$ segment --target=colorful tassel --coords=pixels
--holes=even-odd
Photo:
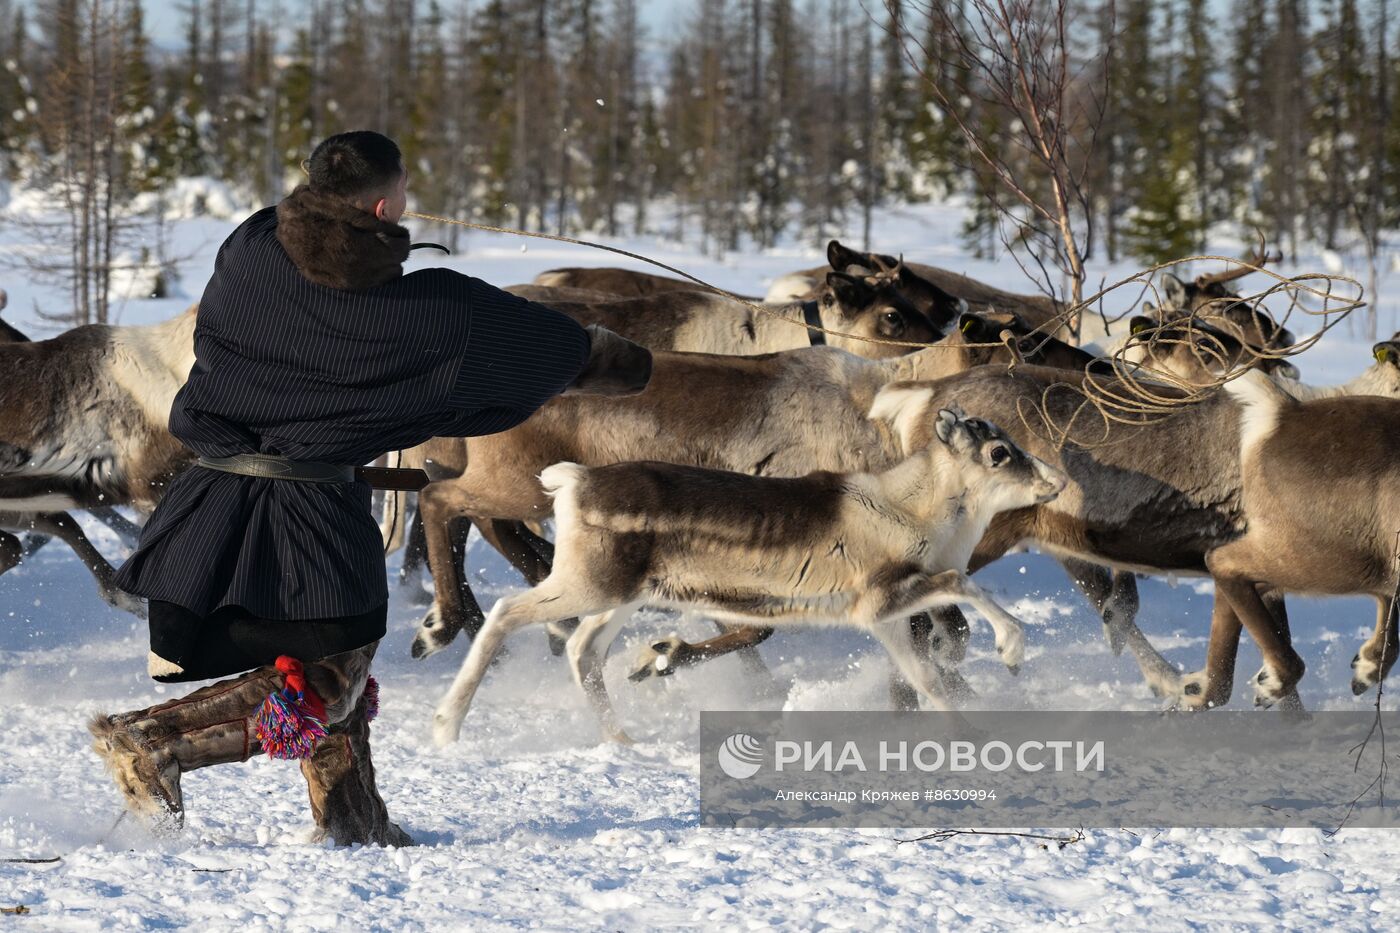
[[[275,666],[284,676],[284,687],[270,695],[264,702],[255,719],[255,736],[269,757],[279,759],[303,759],[309,757],[326,734],[325,707],[319,695],[307,684],[301,663],[295,658],[279,656]]]
[[[379,714],[379,704],[380,700],[379,685],[375,677],[369,676],[367,680],[363,695],[366,706],[365,714],[366,722],[371,722],[376,719]]]

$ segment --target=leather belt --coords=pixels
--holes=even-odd
[[[196,465],[209,469],[253,477],[315,483],[348,483],[361,479],[378,489],[417,491],[430,482],[427,474],[419,469],[403,469],[349,466],[312,461],[300,461],[274,455],[258,454],[238,454],[226,457],[199,457]]]

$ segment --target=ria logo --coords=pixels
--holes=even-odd
[[[722,771],[728,776],[735,779],[744,779],[752,777],[761,769],[764,757],[762,743],[751,735],[744,733],[735,733],[727,738],[721,745],[717,754],[718,763]]]

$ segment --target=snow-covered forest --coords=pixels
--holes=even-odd
[[[199,0],[181,6],[182,42],[152,44],[140,0],[0,0],[0,178],[66,207],[87,241],[65,265],[99,278],[106,259],[141,253],[171,263],[183,253],[151,226],[178,179],[208,177],[228,183],[244,206],[271,203],[296,177],[314,142],[339,127],[372,125],[403,142],[422,211],[557,232],[660,233],[715,254],[789,239],[816,246],[834,234],[864,240],[879,209],[962,194],[975,205],[960,234],[970,254],[990,257],[1035,237],[1024,229],[1006,230],[997,200],[1033,228],[1045,224],[1007,196],[987,163],[971,150],[958,121],[976,127],[983,145],[1016,168],[1036,160],[1020,134],[1023,121],[966,59],[962,34],[980,29],[973,4],[916,0],[700,0],[672,6],[672,31],[644,27],[637,0],[283,0]],[[1085,190],[1074,211],[1087,259],[1157,261],[1191,253],[1222,225],[1238,236],[1257,229],[1292,257],[1308,243],[1366,258],[1400,222],[1399,35],[1388,0],[1230,0],[1077,0],[1058,5],[1068,78],[1059,119],[1068,137],[1064,159]],[[100,281],[74,301],[75,322],[105,318]]]

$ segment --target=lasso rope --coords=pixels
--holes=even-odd
[[[1036,427],[1022,405],[1020,415],[1028,430],[1043,431],[1058,449],[1070,443],[1085,448],[1107,444],[1112,423],[1137,426],[1160,419],[1215,394],[1220,387],[1262,362],[1282,360],[1307,351],[1351,312],[1365,306],[1361,284],[1348,276],[1312,273],[1288,277],[1238,257],[1201,254],[1159,263],[1111,283],[1077,304],[1066,307],[1029,331],[1043,336],[1033,347],[1022,348],[1017,341],[1025,336],[1003,330],[1000,341],[935,344],[867,336],[833,330],[792,317],[714,285],[669,264],[622,248],[563,235],[527,231],[407,210],[405,217],[493,233],[541,239],[602,250],[657,267],[757,312],[798,327],[845,340],[913,349],[1006,348],[1009,352],[1008,372],[1043,348],[1058,331],[1114,291],[1137,282],[1162,302],[1152,278],[1158,272],[1193,262],[1223,262],[1274,278],[1275,283],[1259,295],[1216,299],[1133,333],[1107,357],[1114,375],[1101,377],[1087,371],[1080,385],[1057,383],[1043,391]],[[1248,330],[1211,312],[1217,306],[1242,306],[1283,328],[1296,310],[1324,319],[1321,329],[1298,343],[1283,347],[1269,346],[1261,327],[1258,342],[1249,339]],[[1156,359],[1161,348],[1186,346],[1205,372],[1219,373],[1203,383],[1194,383],[1172,372],[1131,360],[1127,356],[1140,351],[1146,359]],[[1050,407],[1051,394],[1060,388],[1082,395],[1083,401],[1064,425],[1057,424]],[[1090,409],[1102,419],[1102,434],[1096,441],[1076,436],[1076,422]],[[1289,293],[1290,307],[1280,322],[1262,307],[1263,300],[1282,291]],[[1238,357],[1228,358],[1214,333],[1235,337],[1241,348]],[[1321,309],[1306,308],[1299,303],[1303,294],[1322,299]],[[1355,287],[1353,298],[1333,293],[1334,282]],[[1326,290],[1313,286],[1312,282],[1326,282]]]

